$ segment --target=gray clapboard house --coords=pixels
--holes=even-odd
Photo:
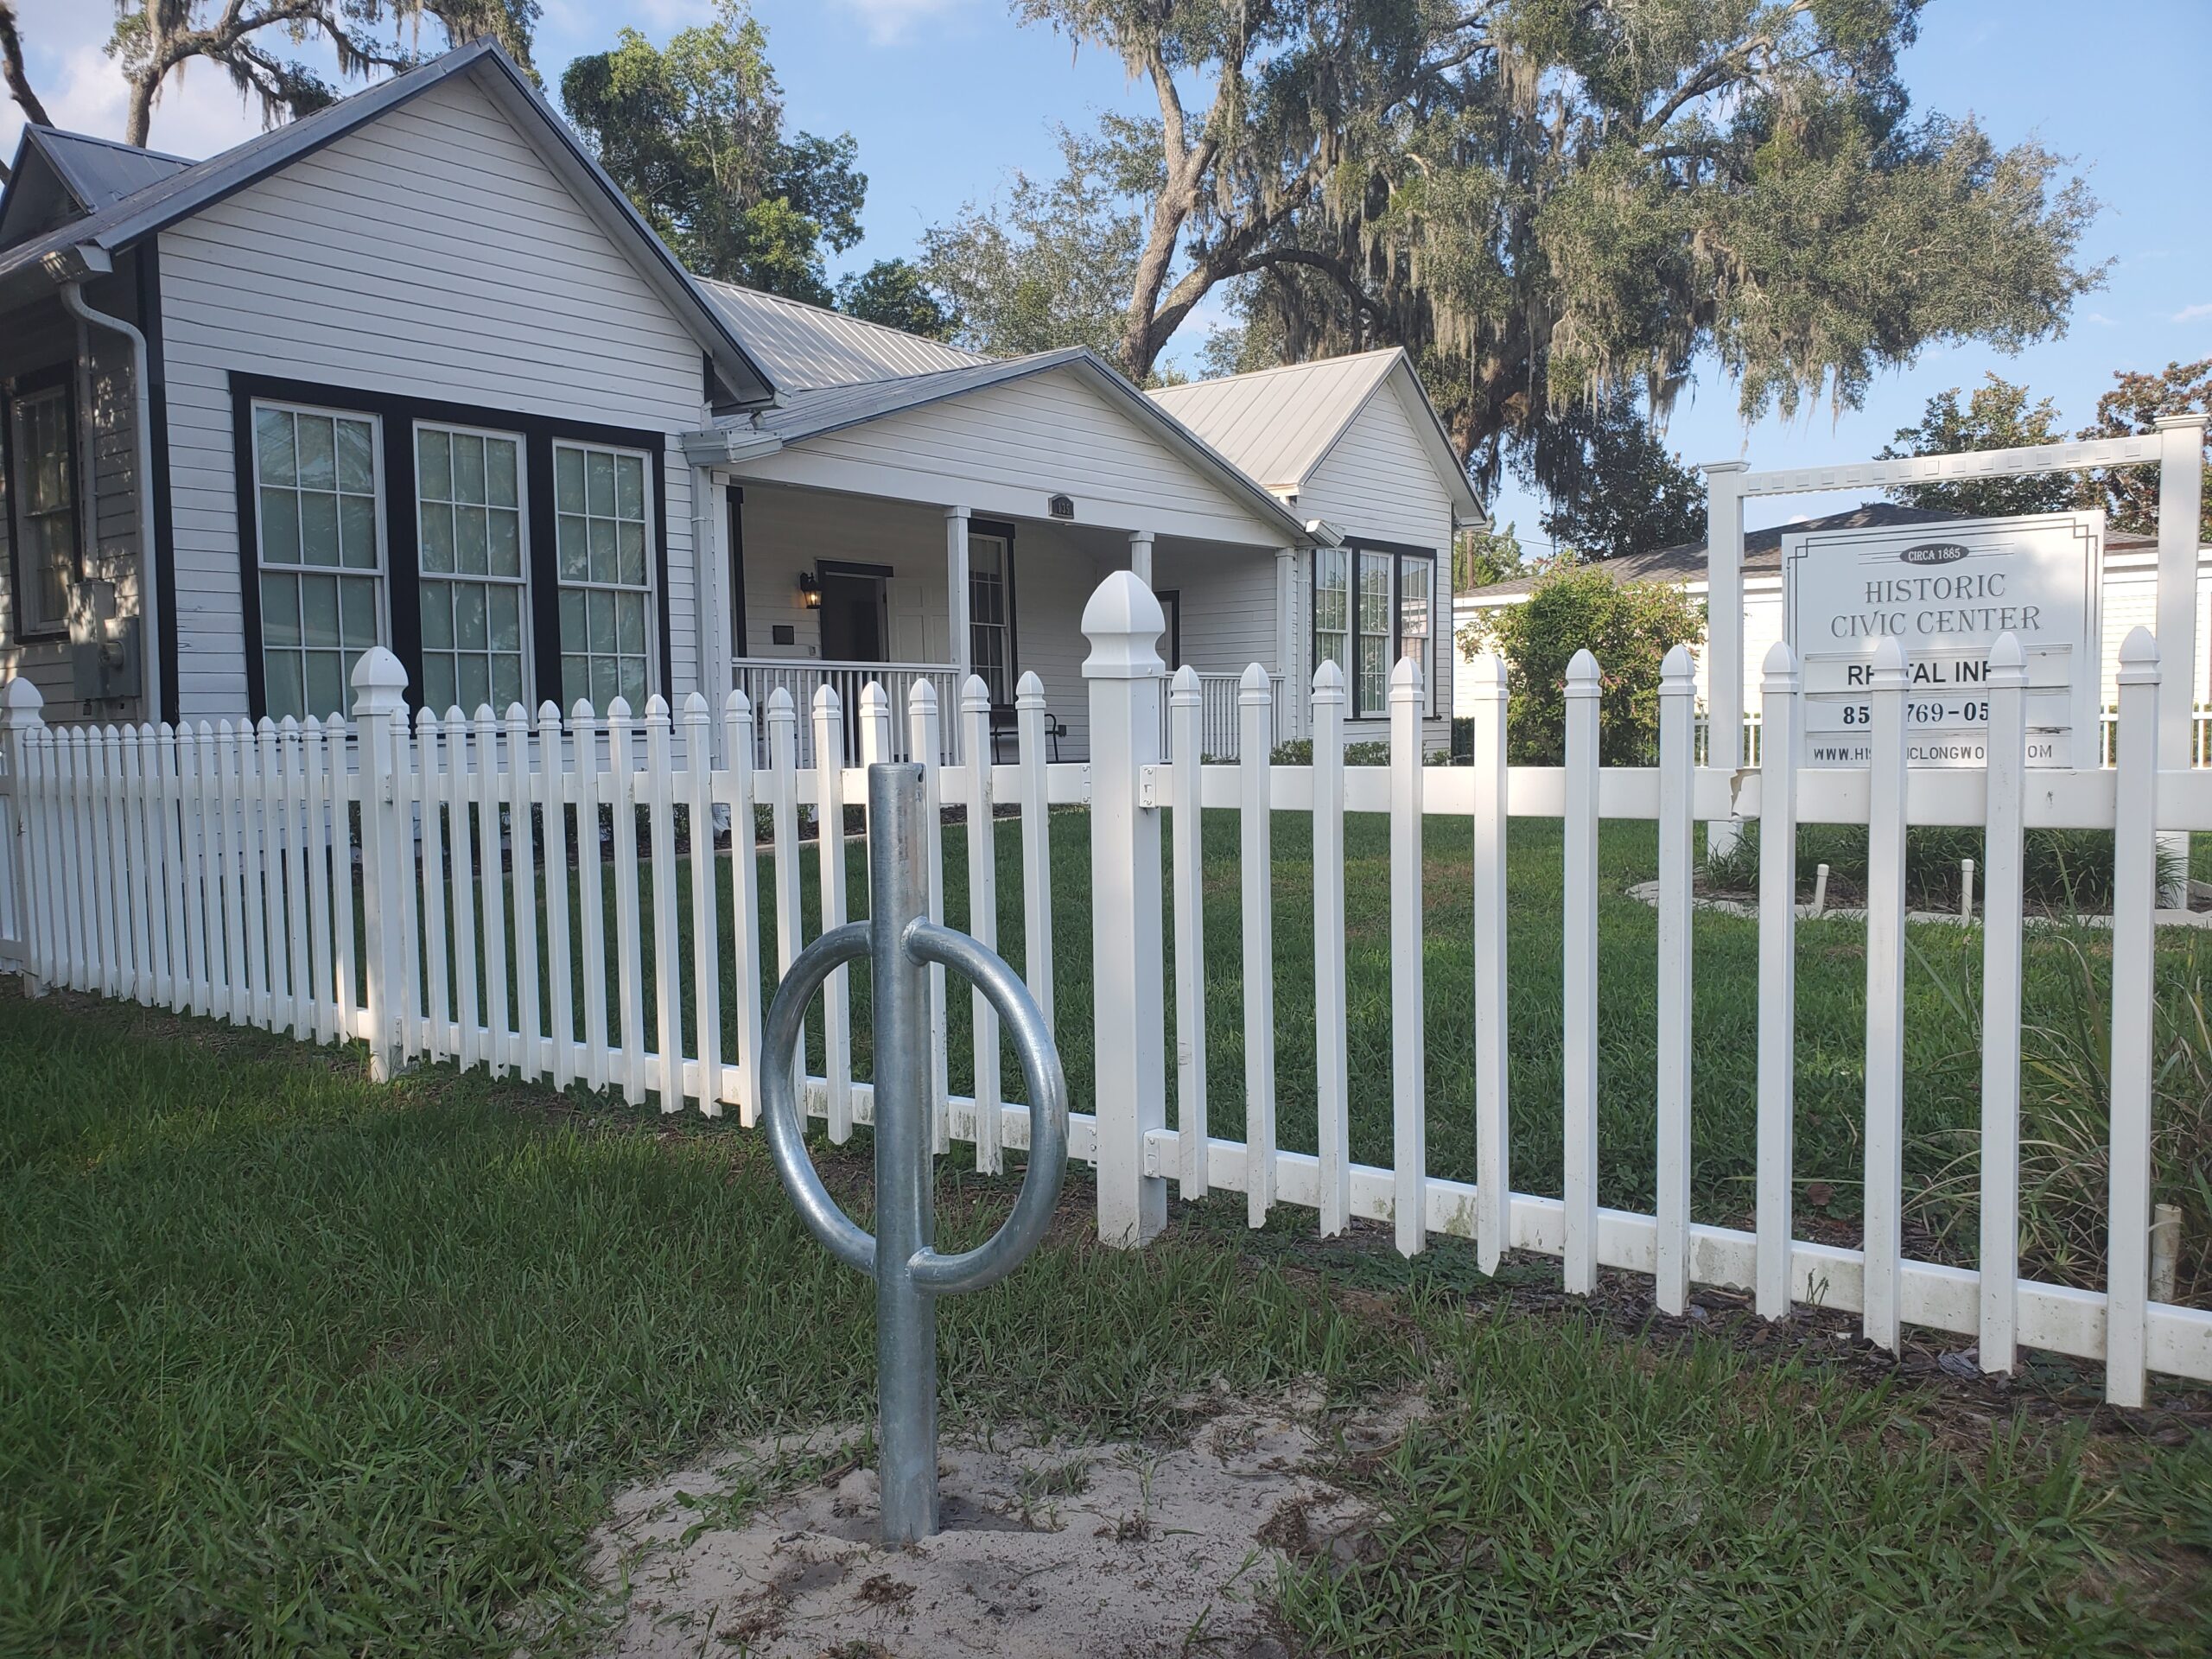
[[[1255,660],[1277,677],[1279,734],[1304,728],[1303,687],[1320,655],[1343,663],[1373,737],[1378,665],[1404,652],[1425,660],[1437,741],[1450,707],[1449,543],[1480,511],[1402,354],[1385,353],[1146,394],[1084,350],[998,360],[686,273],[508,58],[479,42],[198,163],[41,128],[28,129],[0,208],[0,674],[33,679],[53,720],[216,720],[345,709],[350,663],[372,642],[391,646],[409,671],[410,699],[445,706],[790,691],[932,683],[947,702],[970,671],[984,678],[1001,721],[1024,671],[1041,677],[1065,757],[1084,753],[1081,608],[1106,573],[1133,568],[1160,593],[1171,623],[1162,650],[1205,676],[1209,749],[1233,749],[1236,676]]]

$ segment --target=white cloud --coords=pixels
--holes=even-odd
[[[2115,320],[2098,311],[2092,311],[2085,315],[2084,321],[2097,326],[2109,327],[2118,326]]]
[[[2186,307],[2174,315],[2171,321],[2178,323],[2194,321],[2212,316],[2212,303],[2200,303]]]
[[[972,0],[838,0],[842,7],[859,16],[873,43],[881,45],[906,39],[918,23],[957,11],[968,10]]]

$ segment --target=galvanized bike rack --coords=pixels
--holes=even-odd
[[[824,933],[798,954],[776,992],[764,1027],[760,1060],[768,1139],[775,1165],[806,1226],[834,1256],[877,1281],[880,1480],[882,1542],[902,1546],[938,1533],[936,1296],[985,1287],[1010,1274],[1040,1243],[1058,1197],[1066,1160],[1068,1096],[1057,1048],[1038,1007],[1012,969],[977,940],[927,920],[926,823],[920,766],[880,763],[868,767],[870,918]],[[934,1250],[929,971],[933,964],[969,980],[997,1011],[1018,1054],[1031,1105],[1027,1172],[1008,1218],[982,1247],[948,1257]],[[871,962],[874,1066],[873,1097],[877,1235],[864,1233],[826,1192],[805,1147],[796,1080],[806,1007],[832,971],[864,957]]]

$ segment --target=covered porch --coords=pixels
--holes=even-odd
[[[938,759],[951,763],[964,748],[958,691],[972,673],[990,690],[984,728],[995,760],[1016,755],[1019,686],[1028,673],[1042,683],[1046,757],[1079,762],[1090,753],[1081,613],[1092,592],[1111,571],[1130,569],[1154,587],[1168,618],[1160,651],[1171,671],[1188,663],[1202,679],[1205,753],[1225,760],[1239,753],[1238,690],[1243,668],[1257,661],[1272,674],[1277,739],[1302,731],[1303,700],[1287,696],[1297,643],[1292,613],[1296,555],[1290,550],[907,501],[725,476],[728,682],[761,711],[778,689],[799,706],[798,764],[811,766],[817,745],[812,711],[816,694],[826,685],[839,699],[848,755],[859,756],[860,698],[868,683],[881,683],[892,700],[893,753],[911,754],[907,700],[918,683],[931,687],[939,709]]]

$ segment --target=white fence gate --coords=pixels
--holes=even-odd
[[[1240,1191],[1255,1226],[1284,1205],[1312,1211],[1325,1235],[1362,1217],[1389,1224],[1408,1255],[1442,1235],[1471,1239],[1485,1271],[1511,1249],[1559,1257],[1573,1293],[1609,1268],[1650,1276],[1660,1308],[1680,1313],[1694,1284],[1748,1289],[1768,1319],[1810,1301],[1860,1313],[1866,1337],[1893,1350],[1906,1324],[1974,1337],[1984,1369],[2009,1371],[2023,1345],[2104,1362],[2110,1400],[2140,1404],[2149,1371],[2212,1382],[2212,1313],[2150,1299],[2153,929],[2158,831],[2212,830],[2212,772],[2156,769],[2157,649],[2139,629],[2123,651],[2115,770],[2027,772],[2022,668],[1999,653],[1987,772],[1906,770],[1903,658],[1883,664],[1870,696],[1876,763],[1866,771],[1797,770],[1800,683],[1784,648],[1766,664],[1761,770],[1736,776],[1696,766],[1692,663],[1678,651],[1665,669],[1657,767],[1600,767],[1599,666],[1584,654],[1569,671],[1566,765],[1509,767],[1503,665],[1477,659],[1472,766],[1424,766],[1419,675],[1409,664],[1392,681],[1389,766],[1343,765],[1344,681],[1325,664],[1313,683],[1313,764],[1272,765],[1276,689],[1255,670],[1239,693],[1236,763],[1205,764],[1206,696],[1195,673],[1164,674],[1158,602],[1126,571],[1111,575],[1088,607],[1090,762],[1051,763],[1041,686],[1025,679],[1015,764],[944,766],[935,756],[988,756],[988,695],[971,680],[949,747],[934,687],[916,683],[903,710],[869,684],[855,716],[827,686],[805,712],[814,754],[861,765],[901,750],[923,757],[931,802],[965,811],[937,834],[965,837],[973,932],[996,944],[995,815],[1017,817],[1027,982],[1054,1019],[1050,811],[1088,806],[1093,1115],[1073,1115],[1070,1154],[1096,1166],[1101,1236],[1139,1246],[1166,1224],[1168,1196]],[[800,710],[780,688],[758,712],[741,692],[716,715],[696,696],[676,717],[664,706],[407,717],[398,662],[380,651],[362,660],[352,723],[50,729],[27,682],[3,688],[0,947],[33,988],[55,984],[369,1048],[374,1074],[435,1059],[755,1119],[764,953],[785,967],[803,944],[802,864],[816,861],[818,928],[846,920],[845,806],[866,800],[854,765],[799,766]],[[2107,1287],[2092,1291],[2023,1279],[2017,1250],[2024,830],[2089,828],[2114,833]],[[1910,1260],[1902,1246],[1906,825],[1986,825],[1979,1268]],[[1869,826],[1864,1243],[1855,1248],[1800,1239],[1793,1221],[1796,824]],[[1749,1231],[1694,1224],[1688,1205],[1698,1092],[1692,1014],[1694,823],[1734,815],[1761,822],[1755,1226]],[[1599,1205],[1598,829],[1605,818],[1655,822],[1659,855],[1656,1205],[1649,1215]],[[1506,847],[1514,817],[1563,823],[1564,1096],[1511,1100],[1507,1071]],[[1440,818],[1464,827],[1475,995],[1457,1033],[1475,1077],[1475,1179],[1429,1173],[1422,827]],[[1312,817],[1317,1152],[1278,1145],[1271,814]],[[1388,815],[1392,1061],[1388,1085],[1350,1075],[1344,858],[1346,812]],[[1202,821],[1195,805],[1239,817],[1243,1076],[1232,1083],[1208,1071]],[[970,1095],[951,1095],[941,985],[932,1063],[939,1147],[968,1142],[985,1171],[1027,1142],[1027,1108],[1002,1098],[994,1021],[975,1008]],[[872,1090],[853,1076],[851,995],[841,972],[825,990],[821,1070],[805,1092],[835,1141],[871,1120]],[[1564,1115],[1562,1196],[1514,1190],[1512,1120],[1535,1110]],[[1385,1088],[1394,1130],[1387,1166],[1352,1160],[1351,1104]],[[1246,1138],[1209,1134],[1208,1092],[1234,1086]],[[943,917],[946,861],[933,835],[931,906]],[[801,842],[803,808],[823,832]]]

